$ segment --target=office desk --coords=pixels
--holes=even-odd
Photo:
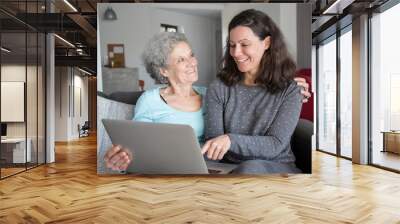
[[[31,139],[27,137],[27,143],[29,144],[25,144],[25,138],[8,138],[4,139],[1,139],[1,156],[6,162],[7,163],[21,163],[30,162],[31,160]],[[27,145],[26,150],[25,152],[25,145]],[[27,158],[27,161],[24,160]]]
[[[383,152],[390,152],[400,154],[400,131],[385,131],[380,133],[383,133]]]

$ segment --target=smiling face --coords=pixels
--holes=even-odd
[[[192,84],[198,80],[197,64],[197,60],[194,55],[189,45],[185,42],[179,42],[174,48],[170,54],[168,58],[168,64],[166,68],[161,68],[161,74],[166,77],[171,84]]]
[[[270,38],[269,36],[262,40],[257,36],[254,33],[249,27],[243,26],[238,26],[230,30],[229,36],[229,40],[230,54],[233,58],[237,66],[238,70],[246,74],[250,75],[254,75],[257,73],[260,66],[260,62],[263,56],[265,51],[269,48],[270,44]]]

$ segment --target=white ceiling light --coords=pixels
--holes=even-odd
[[[1,46],[1,51],[3,51],[7,53],[10,53],[12,51],[6,48],[2,47]]]
[[[87,71],[82,69],[78,67],[78,71],[79,70],[84,73],[90,76],[92,76],[92,74]]]
[[[78,10],[69,2],[67,1],[69,0],[63,0],[73,11],[78,12]]]
[[[327,8],[322,14],[342,14],[344,9],[349,6],[349,5],[355,1],[356,0],[337,0]]]
[[[53,35],[68,45],[73,48],[75,48],[75,45],[74,45],[65,39],[60,36],[56,34]]]

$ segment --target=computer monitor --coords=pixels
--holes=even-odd
[[[7,135],[7,124],[5,123],[1,123],[1,135],[2,137],[6,137]]]

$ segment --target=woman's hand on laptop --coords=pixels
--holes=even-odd
[[[231,143],[230,139],[228,135],[222,135],[217,137],[216,137],[207,141],[202,148],[201,153],[204,155],[206,152],[208,158],[214,160],[221,160],[227,151],[230,149]]]
[[[132,155],[130,150],[119,145],[113,145],[112,147],[108,149],[104,157],[104,161],[105,161],[107,167],[112,169],[113,170],[126,170],[132,160]]]

